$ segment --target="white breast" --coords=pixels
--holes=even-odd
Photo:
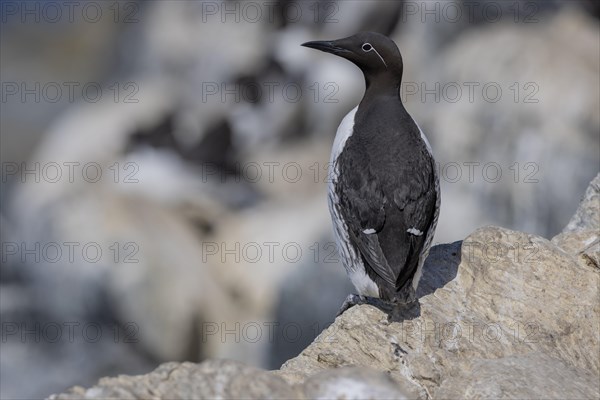
[[[335,189],[339,174],[339,169],[336,162],[344,147],[346,142],[353,132],[355,114],[358,108],[358,105],[346,115],[338,127],[331,153],[329,168],[328,202],[333,224],[335,238],[337,242],[338,250],[343,264],[350,278],[358,293],[362,295],[374,297],[379,297],[379,291],[375,283],[367,275],[361,258],[354,247],[350,245],[348,232],[346,223],[342,219],[338,210],[339,202]]]
[[[337,130],[333,145],[331,154],[330,161],[333,164],[341,153],[343,149],[348,138],[352,135],[355,115],[359,106],[356,106],[344,117],[339,126]]]

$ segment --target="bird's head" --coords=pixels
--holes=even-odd
[[[336,55],[346,59],[352,62],[362,70],[368,83],[380,77],[385,77],[400,81],[402,76],[403,68],[402,58],[397,46],[390,38],[381,34],[373,32],[362,32],[346,38],[330,41],[314,41],[303,43],[302,46],[316,49]]]

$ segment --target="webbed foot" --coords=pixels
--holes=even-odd
[[[394,308],[394,304],[383,300],[378,298],[372,297],[353,294],[348,295],[337,314],[336,317],[342,314],[350,308],[356,305],[366,304],[371,305],[387,313],[388,313]]]

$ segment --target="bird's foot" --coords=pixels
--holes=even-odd
[[[353,294],[348,295],[337,314],[336,317],[342,314],[350,308],[356,305],[366,304],[371,305],[385,312],[391,311],[393,307],[392,303],[373,297],[359,295]]]
[[[387,314],[388,314],[390,321],[400,321],[408,319],[412,319],[420,315],[420,305],[416,297],[413,301],[403,302],[390,302],[378,298],[352,294],[346,298],[336,316],[337,317],[341,315],[350,308],[356,305],[367,304],[375,307]]]

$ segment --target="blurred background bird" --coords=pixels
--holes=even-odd
[[[343,60],[309,53],[298,44],[314,39],[343,37],[368,29],[389,36],[397,43],[405,59],[403,83],[400,90],[405,107],[427,134],[435,152],[444,200],[434,243],[461,240],[478,226],[493,224],[550,237],[558,232],[576,210],[579,197],[600,166],[600,100],[599,7],[594,1],[482,1],[470,2],[354,1],[276,2],[198,1],[140,2],[84,2],[69,7],[59,2],[0,2],[1,144],[0,220],[1,224],[0,307],[3,328],[0,356],[0,398],[39,398],[75,384],[88,386],[104,375],[145,373],[165,361],[231,358],[272,369],[299,353],[331,321],[350,288],[335,248],[326,203],[329,151],[338,122],[357,104],[365,88],[359,71]]]

